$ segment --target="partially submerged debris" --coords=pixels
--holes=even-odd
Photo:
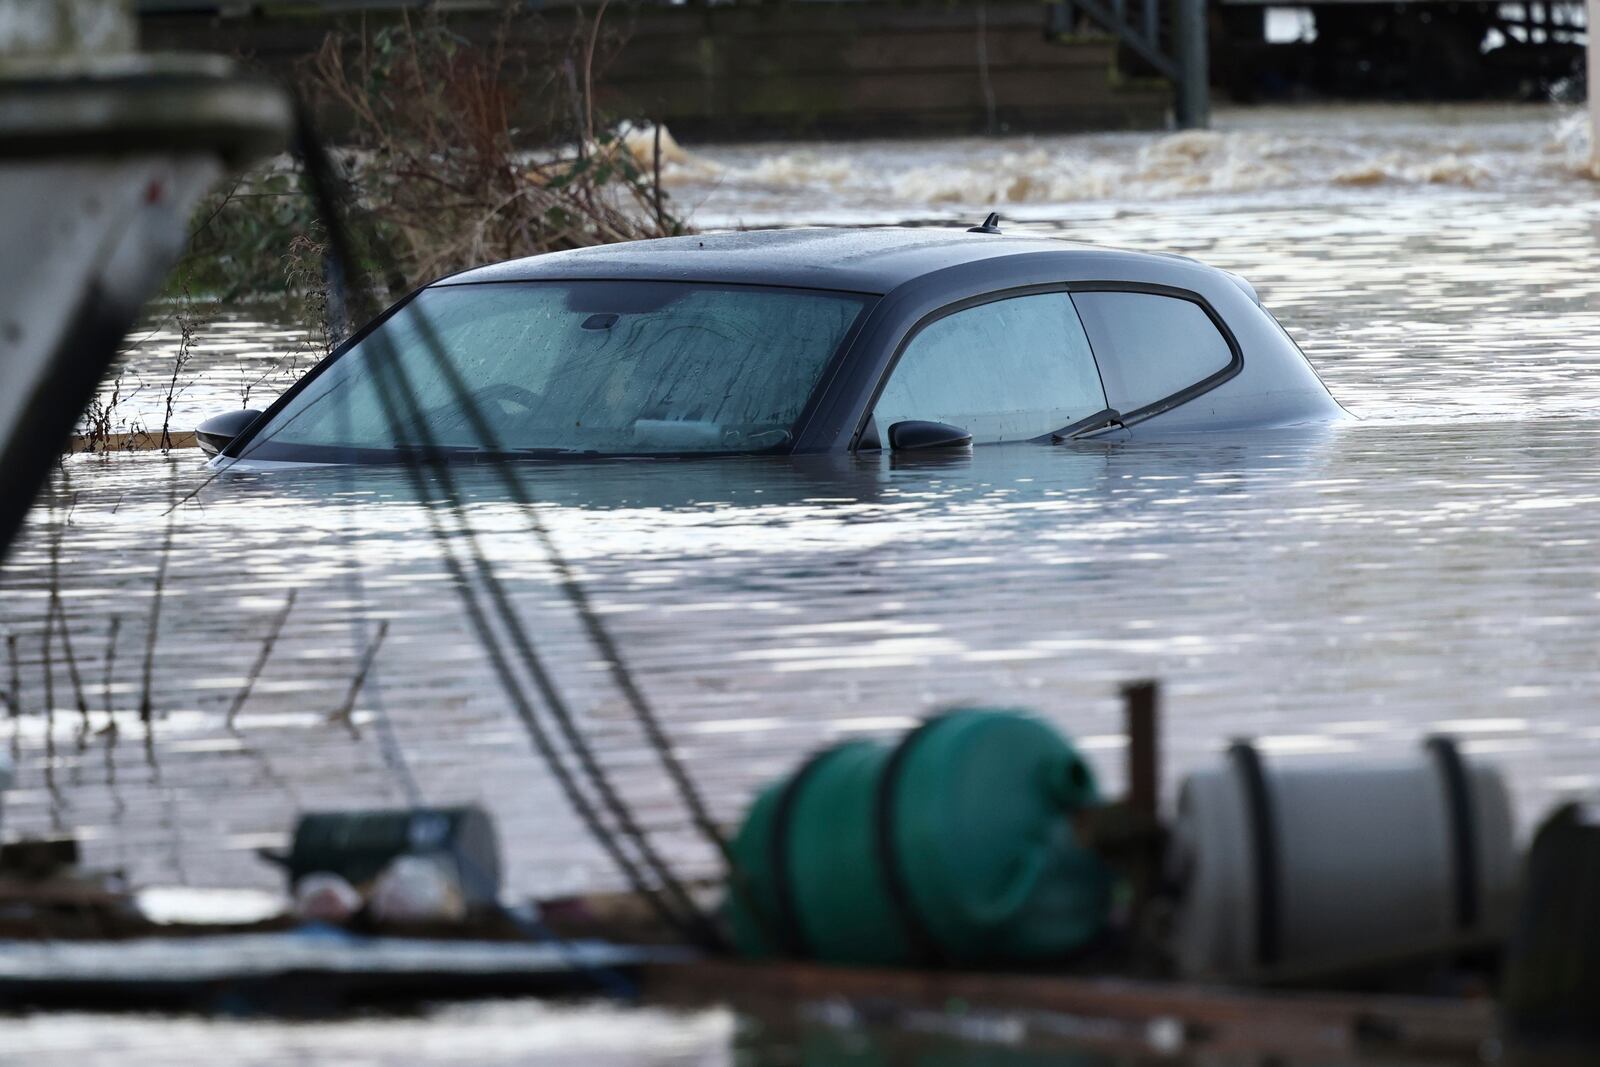
[[[499,907],[501,868],[498,842],[492,820],[480,807],[455,807],[308,813],[300,818],[290,850],[284,854],[262,852],[263,857],[283,867],[292,893],[299,897],[310,878],[325,886],[330,875],[344,881],[381,915],[396,921],[462,921],[470,914],[494,913]]]

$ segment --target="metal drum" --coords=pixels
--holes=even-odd
[[[729,898],[729,916],[736,943],[747,956],[787,955],[850,963],[935,965],[1046,961],[1063,957],[1094,939],[1105,923],[1111,877],[1099,859],[1076,840],[1069,813],[1099,801],[1091,772],[1071,744],[1045,722],[1011,711],[961,710],[932,719],[893,745],[860,740],[827,750],[758,798],[732,848],[737,870]]]
[[[1250,743],[1235,744],[1217,768],[1189,776],[1181,790],[1171,861],[1173,878],[1182,887],[1173,950],[1181,972],[1244,979],[1277,971],[1334,970],[1408,958],[1505,936],[1513,903],[1516,869],[1510,801],[1498,771],[1466,761],[1449,739],[1435,737],[1409,757],[1385,762],[1269,764]]]
[[[1518,920],[1509,948],[1503,993],[1505,1027],[1512,1038],[1529,1043],[1587,1043],[1591,1050],[1600,1040],[1600,861],[1600,807],[1569,802],[1548,817],[1537,832],[1529,852]]]

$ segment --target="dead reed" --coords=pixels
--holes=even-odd
[[[358,695],[364,686],[380,648],[387,635],[390,623],[386,620],[380,623],[374,637],[363,654],[345,697],[339,708],[328,716],[328,722],[343,724],[356,739],[360,737],[359,731],[354,721],[353,713]]]
[[[238,714],[248,699],[273,650],[292,609],[297,595],[297,590],[291,589],[286,596],[283,606],[275,616],[263,640],[262,644],[241,688],[236,695],[225,716],[225,728],[231,731],[235,728],[235,722]]]

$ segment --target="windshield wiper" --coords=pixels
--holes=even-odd
[[[387,450],[401,456],[420,456],[430,453],[451,456],[465,456],[483,458],[519,457],[546,455],[582,455],[599,454],[596,450],[571,447],[549,446],[519,446],[490,448],[480,445],[438,444],[431,446],[409,445],[392,445]]]
[[[1107,408],[1051,434],[1052,444],[1058,444],[1112,427],[1124,427],[1123,416],[1118,410]]]

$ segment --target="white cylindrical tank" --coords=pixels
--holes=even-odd
[[[1182,784],[1170,863],[1181,892],[1173,948],[1180,970],[1187,976],[1245,978],[1266,972],[1332,969],[1441,948],[1474,936],[1504,937],[1512,911],[1516,869],[1510,800],[1497,770],[1466,761],[1448,738],[1431,738],[1411,757],[1358,763],[1295,762],[1273,766],[1249,743],[1234,744],[1216,769],[1192,775]]]

